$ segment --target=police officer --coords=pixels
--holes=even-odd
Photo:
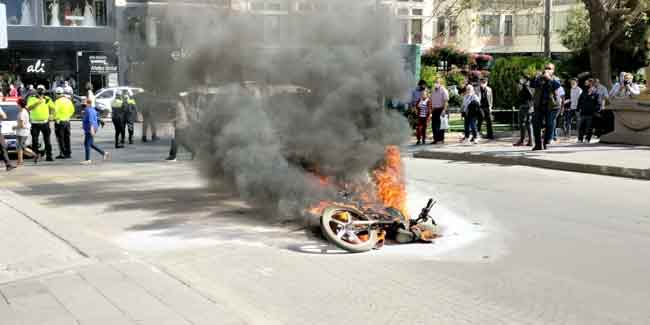
[[[125,128],[125,119],[124,100],[121,94],[117,94],[116,97],[112,103],[112,121],[114,126],[115,132],[115,148],[124,148]]]
[[[55,159],[67,159],[71,158],[70,133],[70,120],[75,111],[73,102],[64,94],[64,89],[60,87],[55,88],[56,99],[54,103],[55,112],[54,116],[55,124],[55,133],[60,150],[60,154]]]
[[[135,100],[129,96],[128,91],[124,90],[123,93],[123,104],[125,116],[125,120],[126,126],[128,133],[128,143],[133,145],[134,126],[137,116],[137,108]]]
[[[42,133],[45,146],[46,161],[53,161],[52,154],[52,150],[50,138],[51,130],[49,123],[53,119],[55,110],[54,103],[51,98],[45,95],[45,87],[42,85],[37,85],[36,94],[29,97],[27,101],[27,107],[30,112],[30,121],[32,125],[31,129],[32,143],[34,151],[39,151],[39,137]]]

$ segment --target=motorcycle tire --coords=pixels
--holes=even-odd
[[[342,212],[347,212],[355,218],[362,220],[370,220],[363,213],[355,209],[342,207],[329,207],[324,210],[320,220],[321,228],[323,235],[332,243],[338,247],[352,253],[360,253],[369,251],[376,247],[378,240],[378,230],[368,230],[367,240],[359,243],[353,243],[340,238],[332,228],[332,222],[336,222],[334,217]]]

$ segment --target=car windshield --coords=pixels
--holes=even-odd
[[[9,121],[13,121],[17,120],[18,111],[16,106],[10,105],[1,105],[2,109],[5,113],[7,115],[7,119],[5,119]]]

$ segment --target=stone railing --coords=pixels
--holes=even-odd
[[[614,112],[615,118],[615,127],[614,131],[605,135],[601,139],[602,144],[603,143],[641,145],[646,145],[650,146],[650,100],[643,100],[632,98],[626,98],[624,99],[615,99],[611,104],[608,109]]]

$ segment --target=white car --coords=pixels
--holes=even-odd
[[[7,116],[7,119],[0,121],[2,125],[1,130],[3,136],[9,152],[15,152],[17,143],[16,136],[17,119],[18,111],[18,107],[16,103],[17,102],[5,101],[0,102],[0,106]]]
[[[101,112],[105,116],[109,116],[111,112],[112,108],[112,103],[117,95],[122,94],[125,90],[129,92],[129,96],[133,97],[135,95],[144,91],[144,89],[136,87],[120,86],[122,87],[113,87],[100,89],[95,95],[95,106],[97,110]]]

